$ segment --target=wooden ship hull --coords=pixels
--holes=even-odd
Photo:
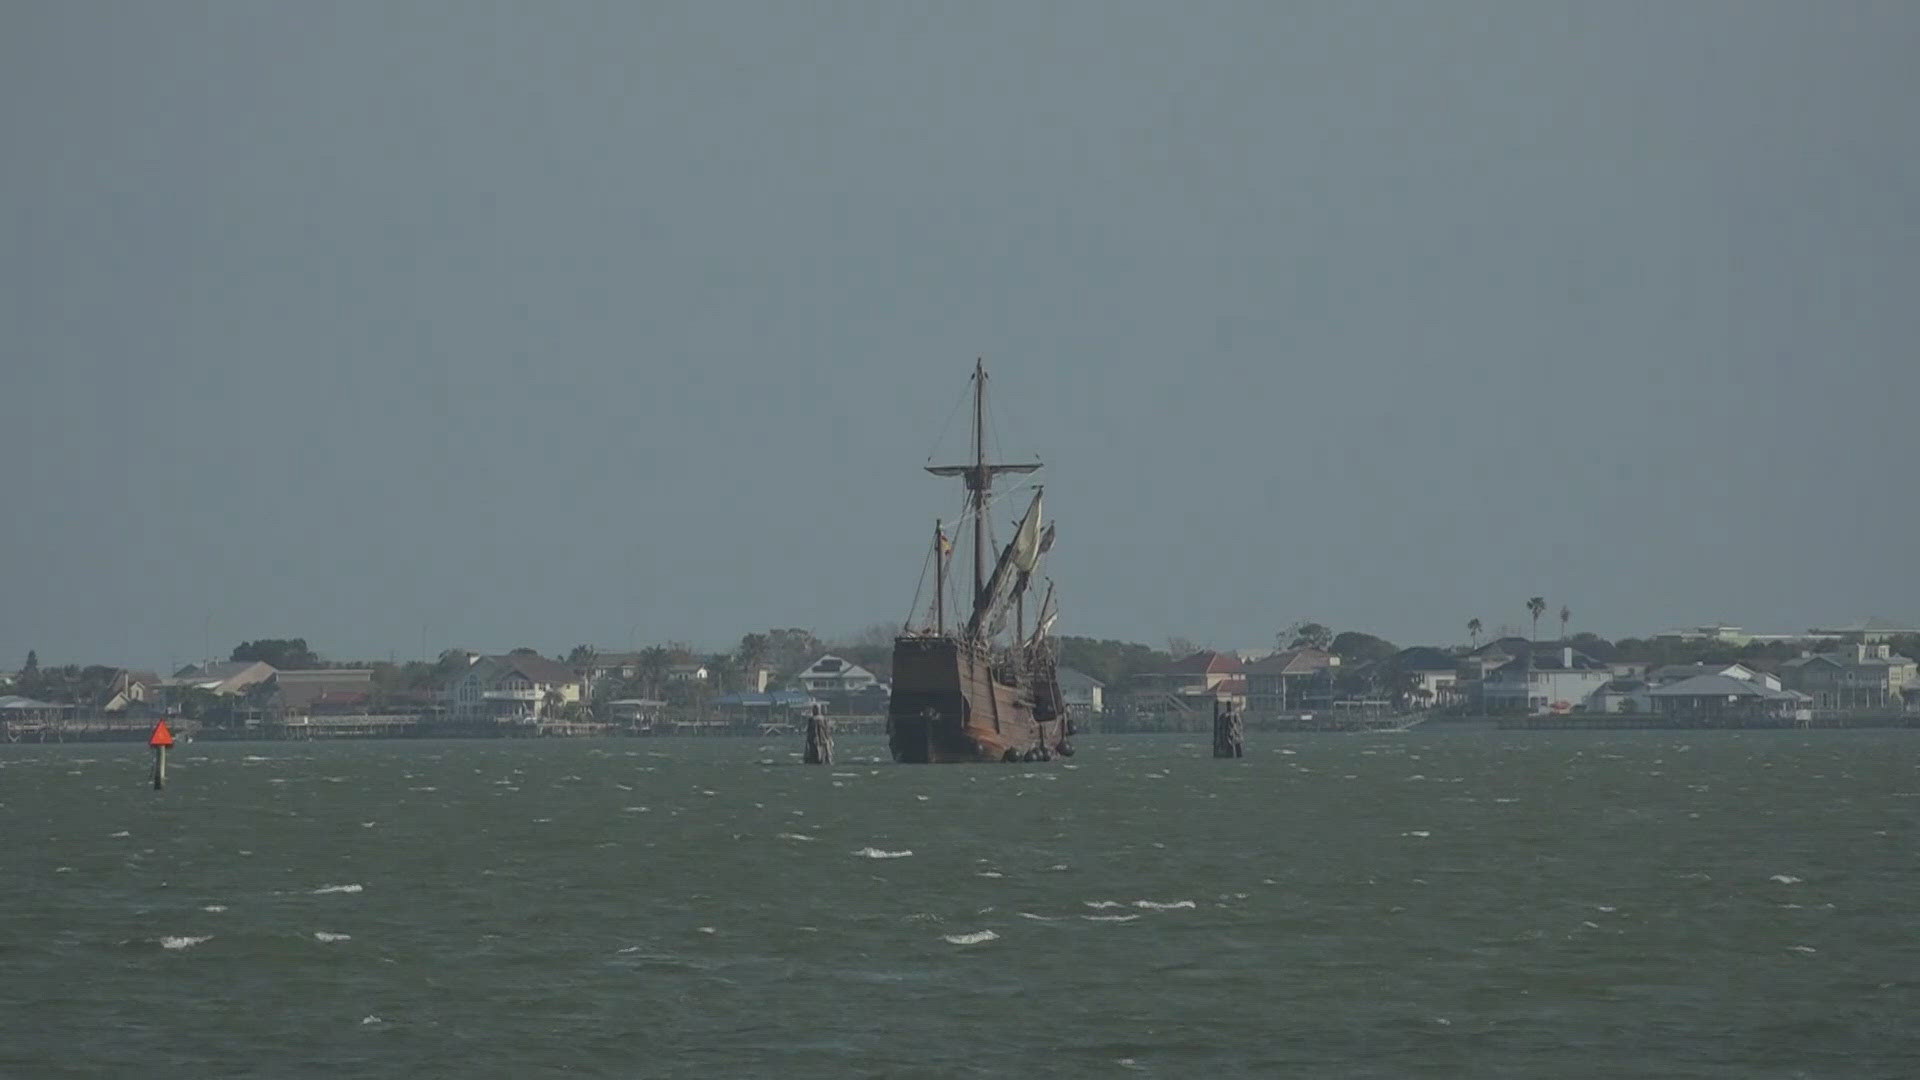
[[[989,464],[985,455],[985,369],[977,362],[974,375],[972,461],[968,464],[927,466],[929,474],[963,479],[967,492],[967,519],[971,526],[973,574],[970,603],[954,605],[954,626],[948,627],[948,559],[952,551],[941,522],[935,524],[931,557],[935,580],[929,620],[915,629],[910,623],[895,640],[888,729],[891,754],[897,762],[926,764],[1042,760],[1071,752],[1049,632],[1055,618],[1053,590],[1049,584],[1029,635],[1024,601],[1035,582],[1040,562],[1052,545],[1054,527],[1043,524],[1041,494],[1037,487],[1011,538],[992,562],[986,517],[992,512],[991,489],[996,475],[1033,473],[1040,463]]]
[[[1048,759],[1064,742],[1066,733],[1051,672],[1022,673],[994,664],[991,652],[950,637],[906,635],[896,639],[894,654],[894,686],[888,714],[889,745],[895,762],[929,764]]]

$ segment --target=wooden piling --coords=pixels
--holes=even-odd
[[[808,718],[804,762],[811,765],[831,765],[833,750],[830,726],[822,704],[814,704]]]
[[[1214,704],[1213,753],[1214,758],[1244,758],[1245,748],[1244,722],[1238,711],[1228,704],[1216,700]]]

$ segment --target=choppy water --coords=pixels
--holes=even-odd
[[[1071,766],[902,767],[882,763],[880,742],[841,737],[839,766],[803,768],[792,744],[728,740],[194,745],[178,748],[166,793],[149,791],[142,746],[0,746],[0,1076],[686,1076],[1902,1077],[1920,1075],[1920,753],[1912,733],[1493,733],[1255,738],[1246,761],[1212,762],[1202,738],[1089,738]]]

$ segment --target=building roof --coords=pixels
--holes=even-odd
[[[17,695],[0,696],[0,709],[21,711],[55,709],[70,709],[73,705],[46,702]]]
[[[1756,674],[1744,664],[1734,663],[1722,664],[1672,664],[1659,667],[1650,672],[1648,677],[1651,682],[1658,684],[1675,682],[1705,674],[1731,674],[1731,669],[1737,668],[1749,672],[1749,676],[1734,676],[1744,678]]]
[[[798,677],[802,679],[831,679],[843,682],[862,679],[877,680],[873,672],[836,655],[826,653],[801,672]]]
[[[598,671],[611,668],[639,666],[642,653],[631,651],[596,651],[589,658],[587,665]]]
[[[1307,647],[1302,647],[1278,652],[1245,666],[1243,672],[1249,675],[1295,675],[1312,674],[1334,665],[1335,659],[1328,651]]]
[[[370,698],[373,687],[371,669],[319,669],[313,670],[279,672],[274,676],[275,700],[281,707],[297,708],[330,705],[336,706],[358,704]]]
[[[1734,697],[1757,700],[1778,701],[1804,701],[1806,696],[1792,691],[1776,690],[1759,683],[1723,674],[1702,674],[1647,691],[1649,697],[1672,698],[1705,697]]]
[[[190,685],[203,686],[224,682],[251,671],[257,667],[265,667],[269,675],[277,671],[263,661],[223,661],[205,664],[189,665],[177,671],[173,677],[166,681],[174,685]]]
[[[1165,674],[1221,674],[1240,673],[1245,668],[1237,655],[1211,650],[1203,650],[1175,662],[1164,670]]]
[[[1056,670],[1056,681],[1063,691],[1071,690],[1082,691],[1105,686],[1100,681],[1074,669],[1059,666]]]
[[[1869,617],[1844,626],[1825,628],[1819,632],[1839,634],[1876,634],[1895,635],[1920,634],[1920,628],[1908,623],[1877,617]]]
[[[578,674],[566,664],[531,653],[512,653],[488,658],[505,669],[516,672],[536,684],[562,685],[580,681]]]
[[[1491,640],[1471,651],[1468,655],[1475,656],[1497,654],[1513,657],[1519,656],[1532,644],[1527,638],[1515,635],[1511,635]]]
[[[1856,668],[1883,668],[1916,663],[1913,659],[1897,654],[1891,654],[1885,657],[1869,656],[1864,658],[1846,652],[1836,653],[1816,653],[1790,660],[1781,665],[1785,669],[1798,669],[1820,661],[1840,669]]]
[[[1541,645],[1532,652],[1530,669],[1541,671],[1577,670],[1588,671],[1611,671],[1608,666],[1577,650],[1562,646]],[[1523,654],[1496,669],[1503,672],[1526,669],[1529,665],[1527,656]],[[1567,653],[1571,654],[1572,664],[1566,664]]]

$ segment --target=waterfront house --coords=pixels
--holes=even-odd
[[[1776,691],[1783,688],[1780,678],[1773,674],[1756,670],[1738,662],[1720,664],[1672,664],[1655,668],[1648,673],[1647,681],[1654,686],[1662,686],[1710,674],[1722,675],[1764,685]]]
[[[171,677],[160,682],[166,689],[176,692],[191,690],[201,690],[224,696],[239,695],[276,675],[276,668],[262,661],[228,661],[193,665],[182,668]]]
[[[1244,666],[1242,672],[1246,685],[1246,708],[1249,716],[1267,718],[1305,709],[1311,704],[1323,707],[1328,700],[1331,677],[1340,662],[1339,657],[1321,649],[1302,647],[1280,651]]]
[[[1055,672],[1063,703],[1070,716],[1096,716],[1104,711],[1104,683],[1072,668],[1060,667]]]
[[[1457,699],[1460,659],[1452,653],[1434,647],[1416,646],[1404,649],[1383,661],[1382,669],[1400,682],[1388,689],[1421,706],[1448,706]]]
[[[533,721],[549,717],[556,708],[581,701],[584,694],[584,678],[562,662],[523,652],[479,657],[447,687],[443,698],[454,719],[464,721]]]
[[[1209,722],[1216,704],[1245,710],[1247,703],[1247,682],[1242,661],[1233,653],[1203,650],[1182,659],[1161,670],[1134,676],[1128,707],[1141,717],[1157,717],[1176,726],[1189,726],[1200,719]]]
[[[1903,705],[1907,685],[1916,679],[1916,661],[1893,652],[1888,644],[1860,642],[1840,651],[1805,655],[1781,665],[1781,675],[1787,687],[1807,695],[1815,708],[1825,709],[1865,709],[1898,708]]]
[[[117,671],[98,703],[98,711],[103,714],[136,714],[144,712],[152,705],[158,703],[162,682],[155,672],[123,670]]]
[[[796,680],[805,691],[816,695],[850,695],[876,685],[879,679],[869,670],[835,655],[828,654],[821,657],[798,674]]]
[[[1762,682],[1726,674],[1706,673],[1655,687],[1645,693],[1655,712],[1670,719],[1706,723],[1793,719],[1807,704],[1809,699],[1803,694],[1768,686]]]
[[[18,695],[0,696],[0,722],[44,723],[60,719],[72,712],[76,706],[71,704],[46,702]]]
[[[717,712],[737,722],[756,724],[764,727],[780,724],[799,724],[804,717],[809,716],[815,706],[824,703],[801,689],[769,692],[744,692],[725,695],[713,700],[712,705]]]
[[[1588,699],[1586,711],[1598,713],[1626,713],[1646,714],[1654,711],[1651,699],[1646,695],[1653,687],[1644,679],[1621,676],[1617,675],[1593,693]]]
[[[1486,673],[1480,684],[1480,703],[1490,713],[1522,713],[1535,715],[1586,709],[1590,697],[1614,677],[1606,665],[1570,646],[1543,645],[1520,651],[1521,655]]]
[[[372,704],[374,692],[371,669],[338,668],[277,672],[273,678],[259,688],[264,696],[263,705],[266,711],[283,718],[366,713]]]

